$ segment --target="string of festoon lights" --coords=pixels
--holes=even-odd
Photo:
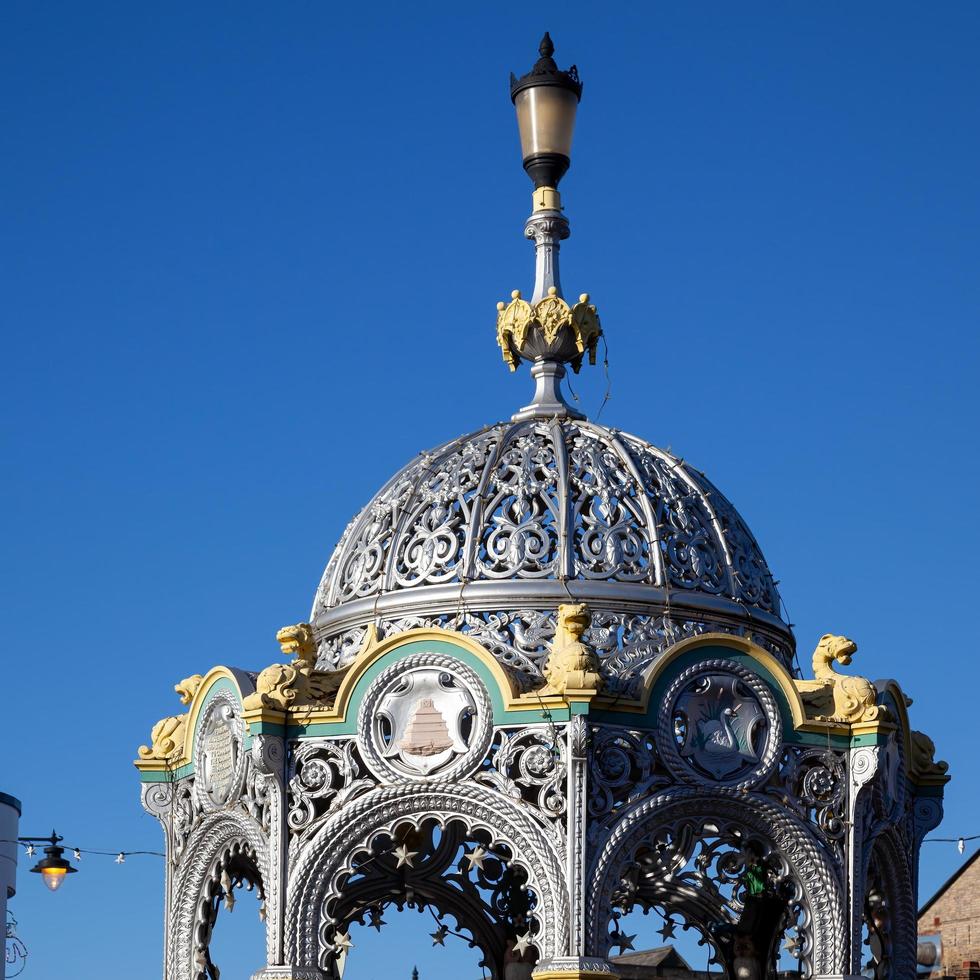
[[[63,883],[67,875],[79,871],[64,856],[65,851],[70,851],[74,860],[79,863],[85,855],[113,857],[116,864],[124,864],[129,857],[146,855],[164,858],[163,852],[144,850],[108,850],[62,845],[64,838],[53,831],[49,837],[19,837],[15,839],[0,839],[0,844],[13,844],[23,847],[26,857],[34,857],[39,847],[43,845],[44,856],[30,871],[41,875],[43,882],[50,891],[57,891]]]
[[[960,854],[964,853],[966,847],[966,843],[971,841],[980,840],[980,834],[965,836],[954,838],[945,838],[931,837],[925,838],[924,842],[952,843],[957,845],[957,849]]]

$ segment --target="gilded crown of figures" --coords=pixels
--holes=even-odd
[[[505,361],[513,372],[522,360],[548,360],[569,363],[577,374],[580,369],[583,358],[588,353],[589,364],[595,364],[597,343],[602,331],[596,307],[589,303],[589,294],[582,293],[578,303],[571,307],[557,292],[557,288],[551,285],[546,296],[532,304],[523,299],[519,290],[513,290],[511,303],[498,302],[497,341]]]

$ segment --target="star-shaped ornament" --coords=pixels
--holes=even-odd
[[[373,907],[370,911],[370,922],[368,923],[369,927],[376,929],[380,933],[382,926],[386,924],[382,916],[382,910]]]
[[[354,947],[350,937],[349,933],[342,933],[338,931],[334,934],[333,941],[333,945],[334,951],[338,954],[344,954]]]
[[[664,925],[659,931],[659,935],[665,940],[674,937],[676,924],[673,920],[668,918],[664,920]]]
[[[416,851],[409,851],[407,844],[402,844],[397,848],[393,852],[397,859],[396,867],[401,867],[406,865],[414,868],[413,859],[419,853]]]
[[[786,938],[784,942],[784,949],[789,955],[795,958],[799,958],[800,954],[800,948],[801,944],[798,936],[792,936]]]
[[[33,857],[36,852],[36,847],[32,844],[28,844],[25,849],[26,857]]]
[[[628,935],[620,931],[618,931],[611,936],[612,944],[620,949],[620,953],[623,953],[634,948],[633,941],[636,937],[636,934]]]
[[[440,924],[437,930],[430,935],[433,941],[433,946],[445,946],[445,939],[450,931],[444,924]]]
[[[514,953],[521,956],[526,952],[531,944],[531,936],[529,932],[525,932],[524,934],[516,938],[514,944]]]
[[[482,845],[478,845],[472,852],[468,852],[464,854],[465,859],[469,862],[469,871],[476,867],[483,871],[484,865],[484,861],[488,853]]]

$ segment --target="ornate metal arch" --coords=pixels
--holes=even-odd
[[[322,959],[326,904],[343,893],[343,879],[353,871],[353,858],[378,832],[392,833],[397,825],[407,820],[434,819],[444,826],[451,821],[461,821],[468,832],[485,831],[496,841],[506,844],[528,875],[528,886],[538,894],[540,930],[535,938],[542,958],[564,955],[568,945],[568,902],[561,859],[539,824],[526,813],[505,798],[470,784],[434,784],[430,782],[381,787],[360,797],[335,813],[302,849],[290,877],[286,908],[286,948],[290,963],[303,967],[318,967]]]
[[[188,841],[177,869],[174,882],[169,956],[171,976],[168,980],[195,980],[193,960],[199,904],[214,864],[235,845],[246,845],[255,856],[261,881],[266,882],[270,880],[265,836],[257,823],[242,813],[222,811],[205,818],[195,830]]]
[[[897,830],[887,829],[875,838],[870,850],[865,888],[865,917],[872,935],[876,934],[882,946],[881,957],[874,975],[877,980],[887,980],[914,976],[916,971],[917,919],[909,857]]]
[[[793,816],[757,795],[749,796],[722,790],[714,793],[679,787],[636,804],[622,815],[612,829],[590,867],[586,919],[590,948],[601,951],[613,908],[613,896],[637,850],[654,832],[678,819],[712,817],[728,819],[772,842],[798,878],[811,919],[813,944],[812,965],[814,974],[841,975],[846,957],[846,920],[840,879],[816,839]]]

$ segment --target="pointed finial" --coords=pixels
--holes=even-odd
[[[543,57],[550,57],[553,55],[555,48],[549,32],[546,31],[539,45],[539,54]]]
[[[413,967],[412,976],[412,980],[419,980],[419,973],[417,969],[417,967]]]

